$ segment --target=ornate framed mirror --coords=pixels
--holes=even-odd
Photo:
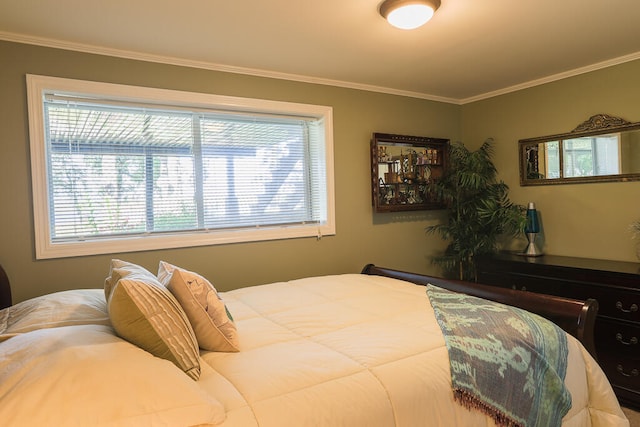
[[[579,183],[640,180],[640,122],[632,123],[620,118],[603,114],[593,116],[568,133],[520,140],[519,147],[520,182],[521,186]]]

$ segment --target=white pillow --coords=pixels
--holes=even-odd
[[[226,417],[224,408],[218,400],[204,392],[197,383],[188,378],[170,362],[157,358],[116,336],[110,327],[99,325],[84,325],[38,330],[16,336],[0,344],[0,419],[5,426],[118,426],[122,427],[155,426],[180,426],[222,423]]]
[[[207,279],[196,273],[175,266],[162,260],[159,265],[158,278],[162,284],[166,286],[181,304],[194,330],[200,348],[211,351],[234,352],[239,351],[237,329],[230,314],[215,288]]]
[[[0,334],[10,334],[23,333],[38,329],[75,325],[91,324],[110,325],[103,291],[99,289],[79,289],[58,292],[37,297],[23,301],[0,311]]]
[[[119,261],[112,264],[111,277],[120,277],[111,289],[107,305],[111,323],[119,336],[158,357],[169,360],[195,380],[200,377],[200,361],[197,340],[186,316],[179,303],[163,285],[151,273],[136,265]]]

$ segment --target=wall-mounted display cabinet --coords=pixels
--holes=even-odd
[[[442,205],[429,190],[429,184],[442,177],[448,165],[449,139],[379,133],[374,133],[371,142],[372,199],[375,212],[389,212],[418,210],[441,209]]]

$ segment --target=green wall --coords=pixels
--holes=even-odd
[[[3,207],[0,211],[0,262],[6,270],[12,283],[14,302],[57,290],[87,287],[102,287],[111,258],[119,258],[140,264],[155,272],[160,259],[165,260],[205,275],[221,290],[313,275],[356,272],[369,262],[400,269],[438,273],[430,263],[430,256],[445,246],[436,236],[426,236],[423,228],[441,219],[441,212],[429,212],[389,214],[372,214],[370,193],[369,140],[373,132],[383,132],[460,139],[461,106],[349,89],[233,74],[96,55],[0,41],[0,198]],[[25,74],[33,74],[228,95],[333,106],[336,195],[336,235],[317,240],[313,238],[118,254],[35,261]]]
[[[627,63],[462,106],[462,134],[465,141],[478,144],[488,137],[494,137],[496,144],[495,162],[503,180],[509,185],[512,200],[519,203],[535,202],[541,216],[543,233],[541,242],[545,253],[558,255],[637,262],[635,243],[628,229],[632,221],[640,220],[640,182],[600,183],[520,187],[519,183],[517,146],[520,139],[568,132],[593,115],[601,113],[617,116],[632,122],[640,122],[640,60]]]
[[[461,106],[343,88],[256,77],[81,53],[0,41],[0,201],[0,261],[11,278],[15,302],[49,292],[80,287],[102,287],[111,257],[137,262],[154,272],[160,259],[197,271],[209,278],[221,290],[319,274],[357,272],[368,262],[395,268],[435,274],[439,271],[430,264],[430,257],[446,246],[438,237],[424,234],[425,227],[443,219],[441,211],[382,214],[374,214],[371,209],[369,167],[369,140],[373,131],[448,138],[475,147],[489,137],[495,138],[495,162],[502,178],[511,188],[511,199],[517,203],[535,202],[541,214],[543,229],[542,249],[549,254],[636,261],[635,244],[628,231],[629,223],[640,218],[640,182],[519,187],[517,140],[569,131],[595,113],[605,113],[640,122],[640,60]],[[337,236],[252,243],[35,261],[31,193],[29,146],[25,78],[26,73],[237,96],[326,105],[333,106]],[[524,247],[524,240],[505,242],[512,250]]]

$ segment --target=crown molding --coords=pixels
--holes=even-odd
[[[479,101],[556,81],[640,59],[640,51],[631,54],[534,80],[520,84],[466,98],[460,99],[439,96],[423,93],[365,84],[294,74],[234,66],[203,61],[197,61],[180,58],[98,46],[8,32],[0,32],[0,40],[100,55],[193,68],[291,81],[339,87],[427,100],[458,105],[463,105]]]
[[[14,33],[0,31],[0,40],[87,53],[150,62],[223,72],[269,78],[353,89],[422,99],[446,103],[459,104],[458,99],[436,96],[422,93],[364,84],[316,77],[234,66],[203,61],[197,61],[174,57],[144,53],[139,52],[78,43]]]
[[[640,59],[640,51],[630,54],[594,64],[545,77],[502,89],[459,100],[458,102],[462,105],[502,95],[533,87],[557,81],[606,68]]]

